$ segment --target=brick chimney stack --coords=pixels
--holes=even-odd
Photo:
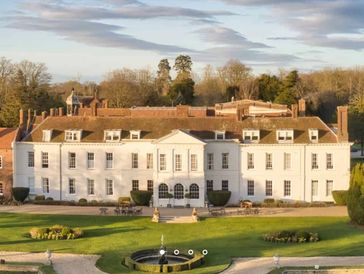
[[[296,104],[292,104],[291,106],[292,118],[295,118],[295,120],[298,116],[298,105]]]
[[[349,138],[348,137],[348,107],[346,106],[338,106],[337,109],[337,122],[338,126],[337,131],[338,140],[341,142],[347,142]]]
[[[302,97],[298,102],[298,113],[300,117],[304,117],[306,113],[306,103],[304,99]]]
[[[25,119],[24,114],[24,113],[23,109],[20,109],[19,112],[19,127],[23,126],[24,122],[24,117]]]
[[[50,108],[50,116],[55,116],[55,109],[54,108]]]
[[[63,116],[63,107],[59,107],[58,110],[58,112],[59,116]]]

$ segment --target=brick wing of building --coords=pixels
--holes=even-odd
[[[266,198],[282,199],[288,201],[333,201],[331,191],[337,189],[347,189],[350,175],[350,145],[347,132],[347,107],[338,107],[338,128],[332,129],[317,117],[306,117],[304,100],[300,100],[299,105],[293,105],[290,110],[284,106],[246,100],[220,104],[214,107],[192,107],[188,106],[164,107],[108,108],[107,103],[94,100],[88,105],[82,105],[73,93],[67,100],[67,110],[55,109],[38,117],[28,118],[28,124],[20,142],[16,142],[14,155],[15,159],[14,185],[30,187],[32,195],[43,195],[59,200],[76,200],[83,198],[90,200],[116,200],[121,196],[129,196],[131,190],[152,190],[154,206],[165,206],[169,203],[175,206],[205,206],[207,192],[213,190],[229,190],[232,194],[229,203],[233,204],[245,199],[260,201]],[[22,111],[21,121],[26,121]],[[36,125],[31,125],[30,121],[36,121]],[[168,198],[170,192],[174,198]]]

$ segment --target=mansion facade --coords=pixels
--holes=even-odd
[[[20,127],[23,133],[13,144],[13,159],[14,165],[13,178],[14,186],[29,187],[31,195],[43,195],[58,200],[78,200],[82,198],[93,200],[114,201],[121,197],[130,196],[130,190],[153,190],[153,205],[157,207],[190,205],[194,207],[206,206],[208,190],[231,190],[230,204],[236,204],[241,200],[263,201],[266,197],[288,201],[333,201],[331,192],[348,188],[350,176],[350,145],[347,130],[347,107],[338,107],[338,128],[332,129],[317,117],[305,117],[304,112],[304,101],[287,109],[270,104],[245,100],[226,106],[222,104],[213,108],[200,108],[185,106],[178,106],[174,108],[153,108],[113,109],[96,101],[88,106],[83,106],[80,100],[72,93],[67,102],[67,111],[63,115],[63,109],[51,110],[49,115],[34,116],[28,111],[28,123],[21,111]]]

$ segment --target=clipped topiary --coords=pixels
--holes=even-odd
[[[351,220],[354,224],[364,225],[364,164],[358,163],[352,171],[350,182],[350,186],[348,192],[347,199],[347,203],[348,213]]]
[[[12,194],[15,200],[19,202],[24,202],[27,197],[28,197],[29,193],[29,188],[23,187],[13,187],[12,190]]]
[[[334,200],[337,206],[338,205],[347,205],[347,199],[348,191],[346,190],[335,190],[337,191],[332,191],[332,195]]]
[[[87,199],[83,198],[80,198],[78,202],[80,206],[81,205],[87,205]]]
[[[143,206],[149,206],[149,202],[150,202],[152,196],[152,192],[151,191],[139,190],[133,190],[135,191],[130,191],[130,194],[132,199],[136,205]]]
[[[209,202],[215,206],[225,206],[228,202],[231,196],[231,192],[229,191],[217,190],[213,190],[215,191],[211,191],[207,192],[207,194]]]

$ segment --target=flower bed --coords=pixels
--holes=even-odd
[[[318,233],[314,233],[305,231],[281,231],[277,232],[273,232],[265,234],[264,233],[263,239],[266,241],[280,243],[299,243],[312,242],[316,242],[320,240]]]
[[[69,227],[60,225],[55,225],[49,228],[40,228],[36,227],[32,228],[29,232],[29,236],[34,239],[56,240],[63,240],[67,239],[67,240],[80,238],[84,235],[83,231],[79,228],[73,228],[73,229]]]

